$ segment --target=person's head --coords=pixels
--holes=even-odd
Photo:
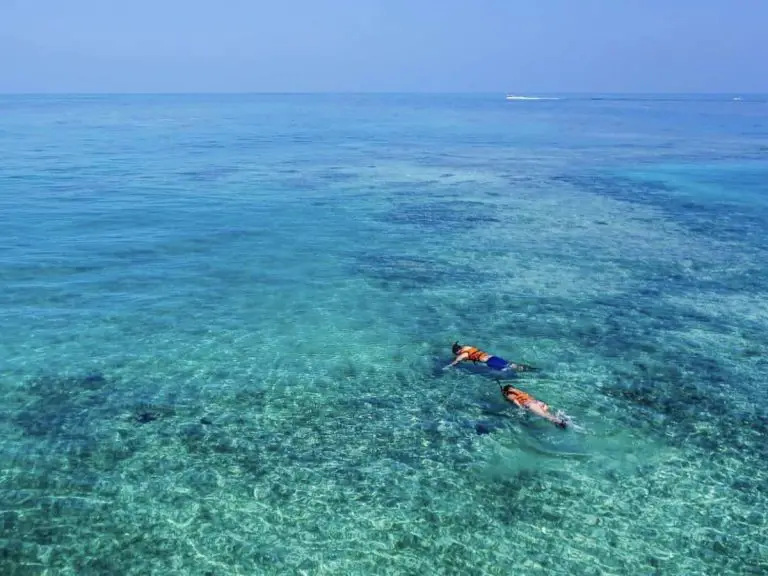
[[[509,385],[505,385],[502,389],[502,395],[507,396],[514,393],[516,390],[513,386]]]
[[[452,347],[452,351],[454,355],[458,355],[461,351],[462,347],[457,341],[453,343]]]

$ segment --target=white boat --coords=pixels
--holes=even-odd
[[[519,96],[517,95],[506,95],[506,100],[521,101],[525,101],[548,100],[558,100],[558,98],[546,97]]]

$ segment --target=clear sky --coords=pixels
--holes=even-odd
[[[768,92],[768,0],[269,0],[0,0],[0,92],[142,92],[299,91],[512,92],[521,94],[551,92]]]

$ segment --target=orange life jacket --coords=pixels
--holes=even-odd
[[[476,362],[482,361],[483,357],[489,355],[476,347],[467,346],[463,348],[463,353],[467,353],[467,359],[471,361]]]
[[[535,400],[532,396],[520,390],[512,389],[507,392],[506,395],[509,399],[516,401],[523,406]]]

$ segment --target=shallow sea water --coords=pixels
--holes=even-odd
[[[497,96],[245,95],[235,96],[0,97],[0,394],[0,573],[6,575],[173,574],[568,574],[768,574],[768,360],[768,97],[569,97],[548,101],[507,101]],[[454,339],[541,368],[515,384],[569,415],[583,430],[562,431],[506,406],[492,377],[471,366],[443,373]]]

